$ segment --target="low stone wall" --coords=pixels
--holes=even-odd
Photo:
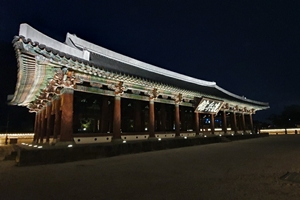
[[[0,133],[0,145],[11,144],[31,143],[33,141],[34,133]]]
[[[230,140],[233,141],[237,140],[250,139],[261,137],[268,137],[269,135],[269,133],[262,133],[258,134],[246,134],[242,135],[242,134],[231,136],[233,135],[228,135],[222,137],[225,137]]]
[[[269,135],[277,135],[292,134],[300,134],[300,128],[290,128],[284,129],[285,128],[281,129],[262,129],[261,128],[260,133],[269,133]]]
[[[37,148],[31,148],[19,146],[18,153],[16,158],[16,162],[17,166],[35,165],[40,164],[60,163],[80,160],[101,158],[133,153],[136,153],[154,151],[168,149],[183,147],[213,143],[224,142],[225,137],[228,141],[234,140],[247,139],[268,136],[268,134],[256,134],[248,135],[240,135],[221,137],[217,136],[207,137],[179,138],[161,140],[159,141],[156,139],[151,139],[144,141],[136,142],[138,141],[124,143],[120,142],[115,142],[102,144],[86,145],[74,145],[71,147],[67,147],[66,145],[56,146],[45,146],[39,149]]]

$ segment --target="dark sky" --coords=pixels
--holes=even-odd
[[[267,111],[257,112],[256,119],[266,119],[271,113],[279,113],[286,105],[299,104],[300,100],[299,84],[300,80],[299,66],[300,56],[300,0],[279,0],[248,1],[238,0],[234,1],[168,0],[155,0],[119,1],[111,0],[90,2],[83,0],[61,1],[56,0],[48,1],[0,1],[0,63],[1,71],[0,75],[1,85],[1,113],[8,112],[5,103],[7,94],[13,94],[16,85],[17,65],[11,41],[18,32],[20,23],[26,23],[49,36],[64,43],[66,32],[74,33],[81,38],[114,51],[154,65],[200,79],[216,82],[219,86],[236,94],[245,96],[250,99],[269,102],[271,108]]]

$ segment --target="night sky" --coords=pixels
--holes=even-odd
[[[18,33],[20,23],[27,23],[41,32],[57,40],[64,42],[67,31],[83,39],[114,51],[157,66],[163,68],[204,80],[214,81],[221,87],[231,92],[251,99],[270,103],[270,109],[266,111],[260,111],[255,115],[255,119],[263,120],[273,113],[279,113],[285,106],[293,104],[300,104],[300,94],[299,90],[300,74],[299,66],[300,56],[300,1],[278,1],[274,0],[252,1],[226,1],[222,0],[218,1],[157,0],[117,1],[112,0],[87,2],[83,0],[61,1],[1,1],[0,6],[0,75],[1,85],[0,98],[1,125],[5,124],[6,118],[3,113],[7,113],[11,109],[13,113],[27,113],[26,109],[6,107],[6,95],[14,93],[17,75],[17,63],[11,41]]]

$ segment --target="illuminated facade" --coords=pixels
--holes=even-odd
[[[72,34],[67,34],[65,43],[59,42],[39,32],[26,24],[21,24],[19,35],[15,37],[13,41],[19,68],[15,94],[11,102],[12,105],[25,106],[32,112],[36,113],[34,142],[40,143],[73,142],[81,144],[88,143],[96,143],[126,140],[144,140],[154,138],[194,137],[215,134],[219,135],[228,134],[245,134],[253,131],[252,114],[259,110],[265,109],[269,107],[268,103],[254,101],[231,93],[219,87],[215,82],[205,81],[190,77],[154,66],[114,52],[83,40]]]

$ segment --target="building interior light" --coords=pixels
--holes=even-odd
[[[186,135],[184,138],[185,139],[187,139]]]
[[[43,146],[38,146],[38,148],[43,148]]]
[[[205,134],[204,137],[207,137]]]

